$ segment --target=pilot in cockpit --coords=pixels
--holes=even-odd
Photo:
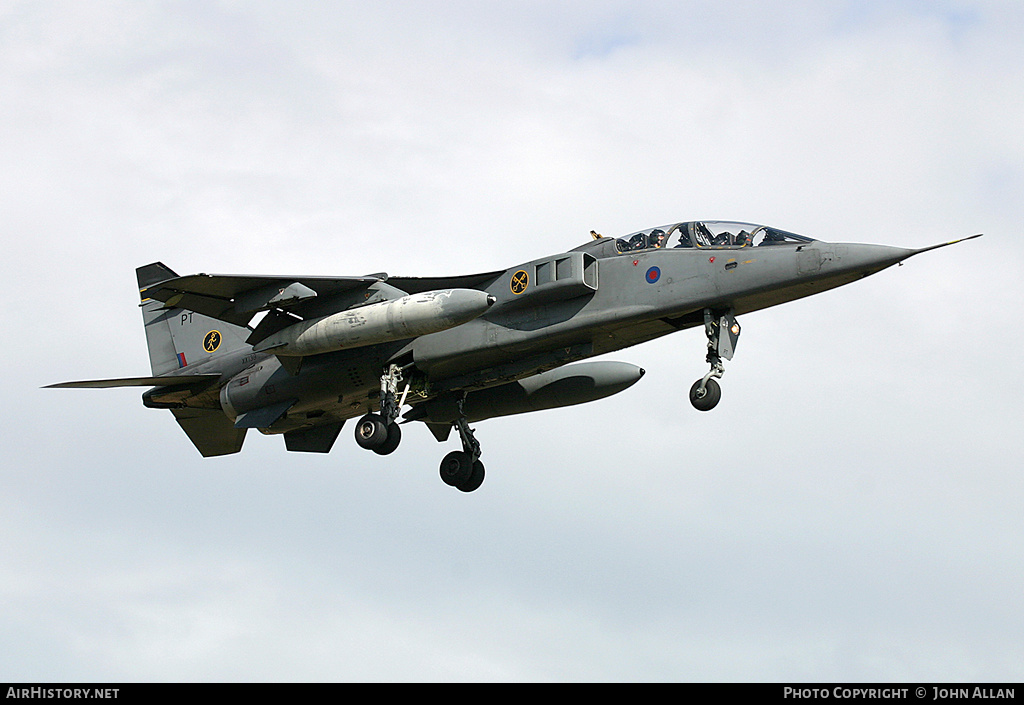
[[[642,233],[637,233],[631,237],[628,243],[628,250],[642,250],[647,248],[647,241],[646,236]]]
[[[709,229],[703,223],[697,222],[692,224],[693,226],[693,238],[697,247],[711,247],[713,244],[713,236]]]

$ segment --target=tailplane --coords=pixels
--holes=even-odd
[[[167,375],[206,362],[215,357],[248,346],[245,340],[252,330],[152,299],[143,298],[141,305],[152,371],[154,375]],[[208,457],[236,453],[240,450],[247,430],[236,428],[220,409],[188,408],[172,408],[172,412],[180,426],[203,456]],[[158,262],[136,269],[140,293],[156,284],[179,277],[175,272],[162,263]],[[188,379],[198,379],[200,374],[185,374]]]
[[[208,395],[222,377],[222,371],[205,363],[232,351],[249,347],[245,340],[251,332],[249,328],[232,324],[175,306],[173,297],[167,304],[144,297],[141,306],[153,376],[75,381],[47,386],[57,388],[109,388],[139,386],[154,387],[143,395],[143,403],[149,407],[170,409],[181,427],[202,455],[208,457],[236,453],[240,450],[246,434],[246,428],[235,428],[233,421],[226,416],[215,400],[211,406],[209,399],[195,408],[186,401],[197,395]],[[136,269],[140,293],[156,284],[177,278],[177,274],[160,262]]]

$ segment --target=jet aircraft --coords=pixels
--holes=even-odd
[[[650,228],[615,239],[598,235],[572,250],[486,273],[434,278],[390,277],[384,273],[350,277],[212,275],[180,276],[159,261],[136,269],[152,376],[61,383],[54,388],[152,387],[141,396],[145,407],[169,410],[203,457],[239,453],[248,429],[283,435],[287,451],[329,453],[346,420],[356,418],[355,441],[363,448],[384,456],[397,450],[402,424],[419,420],[443,443],[455,429],[462,447],[445,455],[439,470],[443,482],[467,493],[479,488],[484,476],[480,445],[470,424],[489,418],[572,405],[604,398],[630,387],[644,375],[643,368],[623,362],[585,360],[689,328],[704,328],[708,371],[689,390],[690,403],[699,411],[710,411],[720,401],[724,362],[732,359],[741,330],[736,317],[854,282],[921,253],[963,240],[913,250],[881,245],[829,243],[764,225],[718,221],[691,221]]]

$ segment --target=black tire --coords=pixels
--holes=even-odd
[[[472,492],[479,488],[483,481],[485,473],[483,464],[478,460],[472,464],[472,471],[470,477],[464,482],[455,486],[462,492]]]
[[[387,433],[386,441],[379,447],[371,449],[379,455],[388,455],[396,450],[401,440],[401,429],[397,423],[392,423],[386,427]]]
[[[355,430],[355,438],[358,445],[363,448],[369,450],[374,450],[381,447],[386,443],[388,436],[388,430],[382,418],[378,414],[370,413],[361,418],[357,424]]]
[[[470,454],[463,451],[452,451],[445,456],[442,461],[440,467],[440,475],[442,480],[448,485],[458,487],[470,480],[473,472],[473,463]]]
[[[721,390],[720,386],[714,378],[710,378],[706,383],[704,393],[701,395],[699,389],[701,384],[701,380],[697,380],[691,388],[689,395],[690,401],[694,408],[700,411],[709,411],[715,407],[719,402],[721,398]]]

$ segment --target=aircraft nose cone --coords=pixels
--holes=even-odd
[[[861,272],[866,276],[880,271],[904,260],[916,253],[915,250],[881,245],[845,244],[836,246],[835,251],[838,260],[837,264],[842,270]]]

